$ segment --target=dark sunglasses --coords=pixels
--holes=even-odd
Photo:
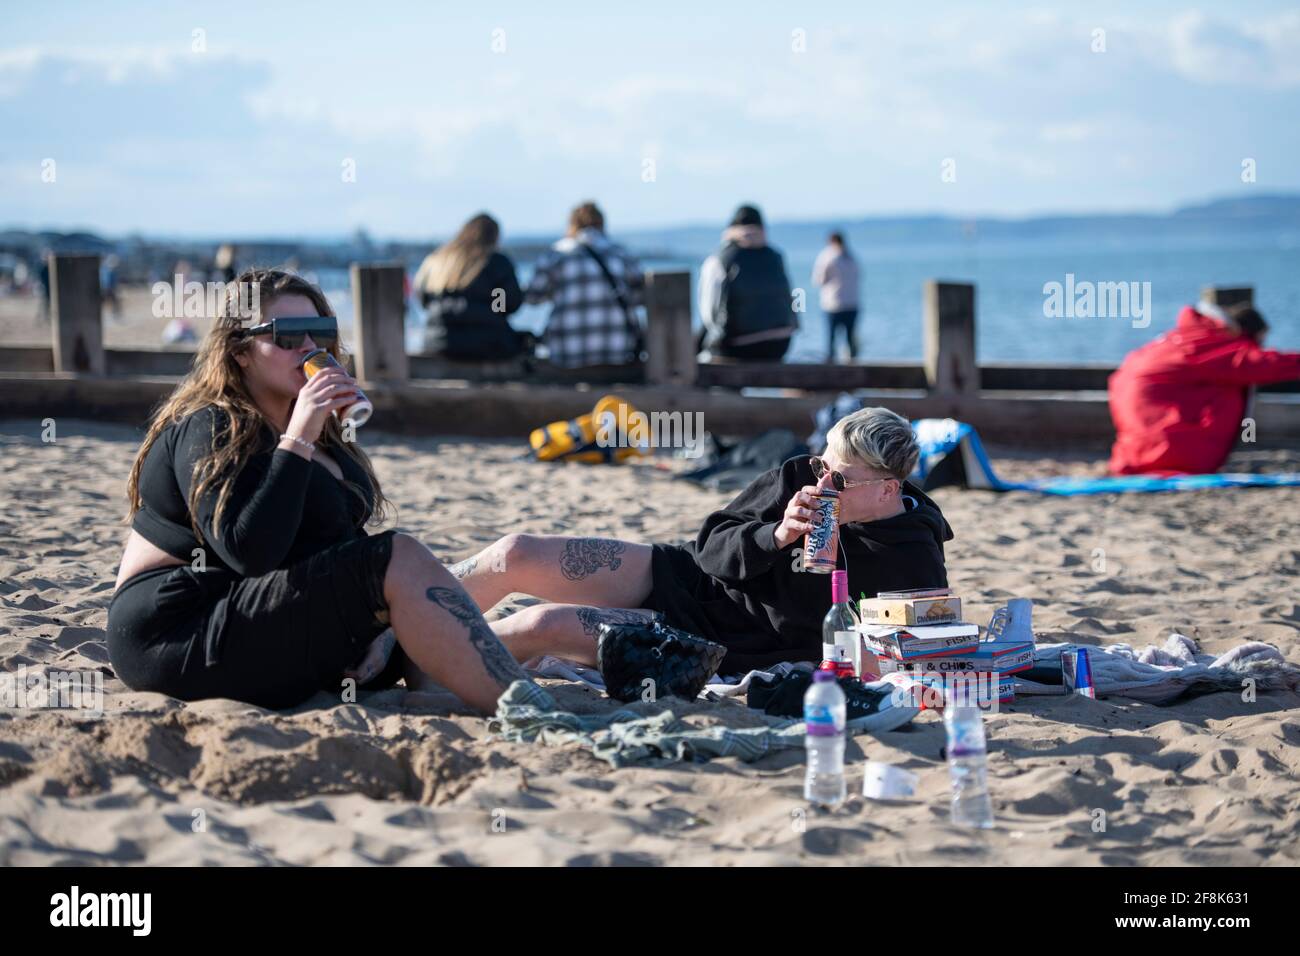
[[[849,481],[838,471],[831,471],[831,479],[833,487],[838,491],[842,492],[847,489],[896,479],[889,477],[860,481]],[[825,463],[820,457],[812,456],[810,462],[815,478],[819,481],[828,468]]]
[[[266,323],[243,330],[241,338],[265,334],[272,335],[274,343],[278,347],[291,350],[300,348],[308,334],[318,347],[328,350],[336,345],[338,338],[338,326],[336,316],[303,316],[301,317],[277,317]]]

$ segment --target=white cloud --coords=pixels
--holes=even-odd
[[[1300,85],[1300,12],[1292,11],[1269,19],[1247,20],[1239,26],[1192,11],[1173,18],[1166,31],[1170,63],[1180,75],[1198,84],[1288,88]]]
[[[740,194],[801,216],[860,209],[1020,212],[1126,201],[1164,205],[1229,189],[1219,170],[1233,168],[1204,137],[1207,115],[1251,131],[1251,154],[1300,185],[1293,163],[1299,133],[1277,119],[1295,114],[1300,83],[1300,14],[1250,19],[1232,28],[1199,14],[1145,20],[1048,11],[1019,15],[982,9],[907,22],[884,16],[827,26],[809,23],[807,53],[789,52],[787,26],[733,38],[639,38],[578,69],[556,67],[564,52],[545,47],[535,27],[512,27],[509,57],[452,53],[426,67],[405,63],[395,72],[323,68],[319,51],[270,55],[191,54],[186,32],[179,46],[101,46],[91,50],[26,47],[0,51],[0,125],[13,132],[2,146],[5,161],[28,174],[45,155],[70,163],[68,182],[52,193],[24,189],[5,212],[39,222],[92,213],[119,227],[142,201],[159,210],[198,194],[211,204],[186,220],[221,222],[235,211],[258,229],[332,228],[334,222],[363,216],[372,232],[447,231],[444,220],[485,205],[499,210],[510,229],[548,228],[573,199],[596,193],[617,219],[660,222],[695,218],[734,204]],[[339,194],[339,160],[346,155],[359,163],[358,188]],[[938,163],[947,156],[959,161],[956,188],[940,188]],[[641,161],[656,158],[658,179],[651,189],[641,182]],[[1107,52],[1091,52],[1092,29],[1107,29]],[[74,186],[109,183],[110,197]],[[19,180],[0,181],[0,195]]]

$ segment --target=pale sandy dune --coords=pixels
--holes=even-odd
[[[613,770],[576,746],[556,748],[489,741],[483,720],[461,713],[453,699],[386,691],[346,705],[324,695],[294,712],[276,714],[227,700],[190,704],[129,690],[109,676],[106,717],[91,719],[54,711],[0,712],[0,864],[111,863],[778,864],[782,863],[1297,864],[1300,855],[1300,697],[1265,693],[1251,704],[1224,692],[1161,708],[1116,699],[1026,698],[987,720],[997,829],[972,835],[948,825],[942,725],[929,711],[900,732],[856,738],[848,748],[855,788],[866,756],[898,763],[920,774],[920,797],[912,802],[871,803],[857,796],[834,817],[804,812],[801,754],[782,754],[748,766],[735,760]],[[1246,638],[1269,641],[1300,662],[1300,489],[1061,500],[945,490],[935,495],[958,533],[948,552],[951,576],[979,622],[1009,595],[1032,596],[1039,637],[1102,644],[1160,642],[1175,628],[1219,652]],[[36,421],[0,422],[0,669],[40,665],[109,670],[102,634],[122,537],[123,484],[140,437],[132,428],[60,420],[55,444],[41,443]],[[685,486],[650,466],[594,469],[520,462],[521,444],[400,438],[370,431],[363,439],[399,512],[397,523],[452,561],[509,531],[614,535],[647,541],[684,538],[728,496]],[[1096,461],[1025,456],[1003,467],[1011,476],[1102,470]],[[1259,452],[1232,464],[1275,469],[1300,467],[1296,455]],[[565,703],[580,710],[610,706],[584,688],[555,684]],[[736,705],[678,705],[700,722]]]

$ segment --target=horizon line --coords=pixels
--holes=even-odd
[[[885,215],[856,214],[838,217],[816,217],[803,219],[765,218],[765,228],[776,226],[808,226],[838,224],[845,226],[913,220],[947,220],[960,223],[989,222],[1024,224],[1045,220],[1147,218],[1154,219],[1169,218],[1183,211],[1242,199],[1254,202],[1300,200],[1300,191],[1280,191],[1251,196],[1223,194],[1195,201],[1183,201],[1160,210],[1135,208],[1087,212],[1043,211],[1017,215],[923,211]],[[10,232],[71,234],[84,233],[101,237],[123,238],[134,235],[166,241],[263,242],[331,242],[346,241],[357,232],[365,232],[373,242],[428,242],[428,235],[391,234],[378,238],[362,223],[347,232],[325,233],[301,233],[291,237],[270,234],[244,235],[239,238],[212,239],[211,234],[149,233],[138,227],[117,231],[110,231],[88,226],[57,227],[53,226],[36,227],[16,224],[0,225],[0,234]],[[718,222],[693,220],[665,225],[634,225],[612,230],[611,234],[681,231],[699,229],[718,229]],[[563,232],[563,226],[553,233],[521,232],[512,242],[549,239]]]

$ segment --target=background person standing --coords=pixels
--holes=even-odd
[[[828,361],[836,361],[836,348],[837,330],[842,330],[848,347],[850,360],[858,357],[856,328],[859,306],[859,268],[857,262],[849,252],[842,234],[834,231],[828,238],[828,243],[815,261],[812,280],[820,289],[820,304],[828,319],[829,327]]]

